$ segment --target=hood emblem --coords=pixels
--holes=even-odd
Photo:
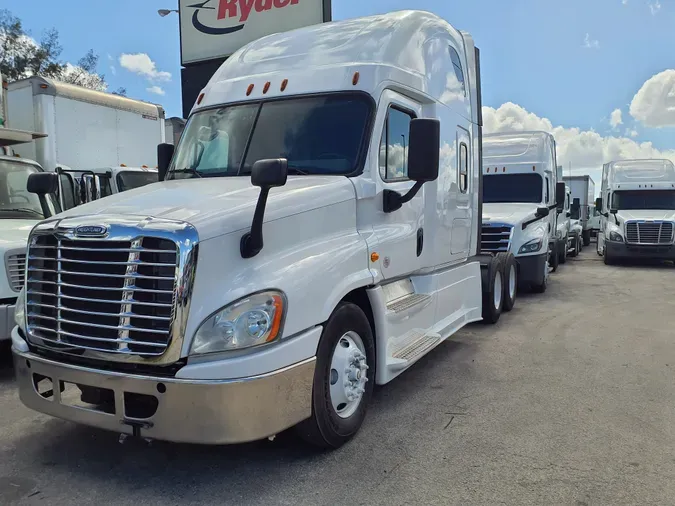
[[[85,225],[75,227],[74,234],[79,237],[100,237],[106,235],[108,231],[108,227],[101,225]]]

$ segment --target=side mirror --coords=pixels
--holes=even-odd
[[[547,207],[538,207],[536,211],[536,216],[539,218],[543,218],[549,216],[551,210]]]
[[[39,172],[30,174],[27,181],[27,190],[28,192],[42,196],[49,194],[55,194],[58,190],[58,174],[51,172]]]
[[[602,198],[598,197],[595,201],[595,206],[596,210],[601,211],[602,209]]]
[[[163,181],[164,180],[172,159],[175,149],[175,145],[166,143],[162,143],[157,146],[158,176],[158,181]]]
[[[580,198],[574,198],[573,201],[572,205],[576,207],[580,207]]]
[[[618,209],[610,209],[610,213],[616,215],[618,213]]]
[[[556,206],[558,209],[558,211],[562,211],[564,207],[565,201],[566,191],[566,187],[564,182],[558,182],[556,185]]]
[[[566,212],[566,217],[569,218],[571,217],[571,212]]]
[[[407,156],[408,160],[408,177],[416,183],[404,196],[393,190],[385,189],[383,193],[383,212],[388,213],[393,212],[401,208],[403,204],[412,200],[426,182],[437,180],[439,173],[440,147],[440,121],[435,119],[421,118],[411,120],[409,131],[409,140]]]
[[[415,182],[428,182],[436,180],[439,174],[440,138],[440,121],[435,119],[419,118],[411,120],[409,133],[408,160],[408,177]]]
[[[287,180],[288,167],[288,163],[286,159],[281,158],[277,159],[272,159],[260,160],[254,163],[251,172],[251,184],[260,188],[260,193],[256,206],[252,223],[251,230],[242,236],[240,243],[240,253],[243,258],[251,258],[257,255],[263,249],[263,235],[262,231],[265,209],[268,196],[271,188],[285,185]]]

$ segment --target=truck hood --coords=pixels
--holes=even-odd
[[[675,221],[675,210],[619,210],[617,215],[621,221],[632,220],[656,220]]]
[[[483,222],[515,224],[520,223],[535,216],[536,211],[539,206],[538,204],[524,203],[489,203],[483,205]]]
[[[32,228],[39,222],[36,220],[12,219],[0,219],[0,254],[9,250],[21,248],[26,248],[28,237]]]
[[[183,221],[192,224],[198,231],[200,240],[205,240],[225,234],[250,228],[260,189],[251,185],[250,178],[241,176],[163,181],[106,197],[71,209],[58,215],[57,218],[101,215],[102,222],[115,215],[128,216],[146,216]],[[350,179],[343,176],[291,176],[284,187],[275,188],[270,191],[265,213],[265,223],[296,214],[354,199],[355,189]]]

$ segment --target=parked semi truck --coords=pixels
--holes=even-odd
[[[557,269],[559,258],[559,239],[556,234],[558,221],[558,210],[563,208],[565,196],[565,184],[557,181],[555,139],[547,132],[515,132],[485,135],[483,141],[483,212],[481,246],[485,253],[514,252],[518,267],[518,277],[521,287],[544,293],[548,285],[549,267]]]
[[[614,161],[604,165],[602,179],[601,194],[595,203],[601,214],[601,222],[597,245],[598,254],[603,256],[605,264],[612,264],[623,259],[642,258],[669,260],[675,260],[675,166],[670,160],[652,159]]]
[[[580,175],[578,176],[567,176],[563,177],[564,182],[570,187],[572,200],[579,199],[579,218],[583,231],[582,235],[583,241],[583,246],[589,246],[594,229],[592,220],[594,208],[595,190],[595,184],[592,178],[588,175]]]
[[[10,83],[7,87],[7,117],[13,128],[43,133],[47,135],[33,142],[16,146],[14,151],[21,157],[35,161],[47,171],[58,171],[71,177],[62,176],[60,197],[63,208],[69,207],[62,194],[85,195],[83,188],[92,187],[89,197],[118,189],[116,180],[110,178],[118,173],[127,174],[128,179],[138,185],[156,181],[156,145],[165,141],[165,113],[161,106],[40,77],[32,77]],[[154,172],[155,176],[151,178],[139,177],[140,172],[147,174]],[[76,198],[71,205],[79,204]],[[70,188],[62,188],[67,183]]]
[[[86,204],[40,224],[30,236],[27,282],[13,335],[13,350],[21,400],[37,411],[118,432],[165,440],[205,443],[234,443],[267,438],[294,425],[300,436],[321,447],[336,448],[350,439],[362,424],[375,385],[390,382],[471,321],[496,321],[504,305],[504,286],[516,287],[514,256],[481,255],[481,112],[479,54],[471,36],[430,13],[405,11],[304,28],[252,42],[227,59],[199,95],[177,148],[165,143],[157,148],[162,181]],[[89,409],[74,408],[64,401],[59,387],[43,390],[48,385],[78,386]],[[53,187],[48,178],[33,178],[43,194]]]

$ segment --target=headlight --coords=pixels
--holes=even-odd
[[[542,246],[543,239],[539,238],[535,239],[529,241],[521,246],[519,250],[519,254],[526,253],[530,253],[535,252],[540,250]]]
[[[623,238],[621,234],[615,231],[610,231],[609,240],[615,242],[623,242]]]
[[[25,331],[25,289],[26,288],[22,287],[18,295],[14,311],[14,318],[15,324]]]
[[[191,347],[191,354],[202,354],[243,349],[262,345],[273,341],[281,335],[281,328],[286,305],[284,296],[281,292],[273,291],[267,291],[248,296],[223,308],[205,320],[198,329]]]

